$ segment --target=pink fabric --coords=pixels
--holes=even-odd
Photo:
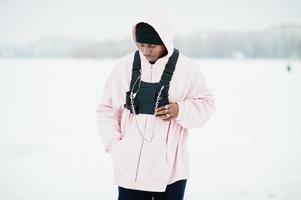
[[[149,139],[154,131],[154,136],[152,142],[147,142],[143,140],[138,131],[132,114],[123,106],[125,102],[125,93],[129,90],[134,52],[119,59],[106,82],[101,100],[96,109],[98,119],[97,123],[105,151],[111,154],[114,170],[114,183],[125,188],[159,192],[165,191],[166,186],[178,180],[189,178],[190,173],[189,160],[189,156],[187,150],[187,140],[189,133],[188,129],[202,127],[210,117],[215,109],[215,104],[213,96],[208,89],[202,72],[199,66],[191,60],[182,54],[180,54],[170,85],[169,94],[169,102],[178,102],[179,108],[179,113],[178,118],[170,122],[166,122],[151,115],[139,114],[137,117],[138,125],[143,131],[146,137]],[[173,34],[169,25],[163,16],[153,15],[140,21],[152,25],[157,31],[168,50],[168,54],[158,60],[155,64],[151,65],[140,51],[142,74],[142,81],[151,82],[159,82],[165,66],[173,51]],[[135,25],[133,28],[133,38],[135,42]]]

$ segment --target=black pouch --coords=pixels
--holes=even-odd
[[[134,106],[136,114],[140,113],[153,115],[154,113],[155,105],[156,103],[159,90],[159,85],[157,84],[151,83],[147,83],[143,82],[134,100]],[[163,90],[161,93],[158,106],[159,107],[169,104],[168,93],[167,94],[168,89],[167,87],[167,90]],[[124,108],[125,106],[132,114],[132,110],[130,102],[130,95],[131,91],[127,91],[129,92],[126,92],[126,104],[124,104]]]
[[[157,94],[157,89],[154,87],[141,87],[137,97],[138,103],[139,113],[150,114],[154,114],[155,103]]]

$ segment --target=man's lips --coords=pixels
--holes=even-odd
[[[151,60],[155,58],[151,56],[146,56],[146,58]]]

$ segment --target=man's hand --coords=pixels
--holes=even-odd
[[[178,110],[179,112],[178,104],[173,102],[171,102],[171,103],[164,106],[160,107],[156,109],[154,115],[155,113],[155,116],[160,118],[164,120],[165,121],[170,121],[174,119],[178,116]]]

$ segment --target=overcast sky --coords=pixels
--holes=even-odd
[[[249,30],[264,29],[274,25],[287,23],[292,24],[301,24],[301,0],[180,0],[154,0],[150,1],[134,0],[129,1],[121,0],[48,0],[0,0],[0,43],[24,43],[45,37],[52,36],[60,36],[78,39],[96,40],[113,39],[119,39],[129,37],[132,25],[135,21],[142,13],[148,5],[155,4],[165,8],[168,13],[175,24],[177,35],[188,35],[200,30],[216,29],[223,30]]]

